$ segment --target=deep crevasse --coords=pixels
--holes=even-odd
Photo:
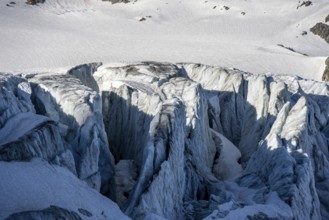
[[[11,154],[11,161],[21,161],[20,152],[29,152],[28,159],[41,157],[54,166],[62,166],[92,187],[114,200],[126,214],[135,219],[165,218],[170,219],[198,219],[207,217],[221,219],[249,219],[262,217],[284,219],[319,219],[328,217],[328,160],[328,89],[326,84],[287,76],[258,76],[231,69],[193,64],[173,64],[148,62],[132,65],[115,66],[96,64],[81,65],[64,74],[49,73],[27,76],[27,80],[18,76],[2,75],[2,100],[12,99],[12,106],[2,101],[1,128],[18,122],[9,118],[24,113],[48,116],[49,122],[35,125],[24,137],[1,146],[0,157]],[[41,142],[41,147],[35,148],[36,133],[50,127],[56,132],[58,141]],[[61,207],[76,212],[84,219],[84,214],[69,206]],[[30,90],[21,91],[19,82],[24,82]],[[6,215],[28,209],[7,210]],[[32,144],[21,143],[25,136]],[[62,142],[60,147],[53,147],[54,142]],[[53,153],[47,153],[46,149],[55,149]],[[228,157],[226,152],[236,152]],[[232,175],[236,179],[223,178]],[[44,207],[29,207],[33,210]]]

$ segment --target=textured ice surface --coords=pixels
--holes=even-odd
[[[329,130],[328,84],[286,76],[258,76],[232,69],[194,64],[177,64],[146,62],[132,65],[116,65],[86,64],[73,68],[66,74],[45,73],[23,77],[1,74],[0,159],[4,161],[0,165],[1,169],[26,163],[26,167],[37,166],[39,170],[52,166],[56,171],[56,177],[65,183],[67,174],[74,180],[72,185],[83,184],[97,190],[117,203],[123,212],[134,219],[324,219],[329,218],[328,146]],[[4,206],[6,215],[35,210],[41,215],[52,205],[65,209],[62,214],[78,213],[81,218],[85,216],[74,207],[61,200],[54,202],[50,199],[46,205],[29,206],[24,209]],[[18,176],[15,180],[19,182],[22,170],[9,168],[13,171],[0,174]],[[101,206],[116,207],[105,198],[93,191],[99,197],[95,204],[104,199],[108,201]],[[26,184],[25,198],[32,198],[31,185]],[[1,190],[14,190],[7,179]],[[86,205],[83,209],[93,212]],[[7,199],[13,203],[17,198]],[[77,202],[84,198],[76,197]],[[49,177],[39,175],[40,179]],[[109,212],[117,213],[110,208]],[[76,187],[76,193],[81,189]]]

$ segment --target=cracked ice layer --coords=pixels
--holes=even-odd
[[[14,118],[32,115],[38,120],[28,123],[30,119],[26,117],[27,124],[19,135],[6,141],[6,153],[0,149],[0,155],[10,155],[11,161],[22,159],[16,156],[28,151],[29,158],[41,157],[54,166],[62,166],[92,187],[114,200],[126,214],[135,219],[159,218],[174,219],[193,219],[206,218],[225,219],[240,218],[319,219],[328,217],[328,157],[327,140],[329,136],[328,121],[329,114],[327,84],[288,76],[259,76],[232,69],[193,64],[176,64],[147,62],[133,65],[103,66],[99,63],[77,66],[65,74],[37,74],[26,79],[9,75],[1,75],[1,129],[10,128],[15,131]],[[34,140],[40,140],[47,148],[35,147]],[[46,149],[56,149],[53,153]],[[28,140],[26,145],[22,140]]]

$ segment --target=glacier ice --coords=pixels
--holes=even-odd
[[[291,76],[255,75],[238,70],[197,64],[179,64],[144,62],[135,64],[105,65],[98,63],[84,64],[73,68],[66,74],[47,73],[20,75],[0,74],[1,94],[0,113],[0,166],[4,169],[11,164],[25,163],[41,167],[53,166],[58,175],[69,175],[78,183],[92,188],[116,202],[124,213],[134,219],[329,219],[328,145],[329,131],[329,100],[327,84]],[[40,210],[35,214],[40,215],[50,209],[86,218],[77,208],[58,202],[28,209],[6,210],[7,214],[23,214],[27,211]],[[122,215],[121,211],[112,211],[118,215]],[[40,157],[44,162],[35,162]],[[9,183],[3,187],[11,189]],[[87,206],[79,208],[88,210]],[[113,202],[109,207],[115,207]]]

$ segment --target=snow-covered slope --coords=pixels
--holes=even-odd
[[[192,62],[231,67],[255,73],[273,73],[280,74],[297,75],[313,79],[320,80],[324,69],[324,61],[329,52],[329,45],[319,37],[312,34],[309,29],[319,22],[324,22],[324,18],[328,15],[329,6],[326,0],[313,0],[311,5],[297,8],[302,3],[298,0],[249,0],[245,1],[237,0],[206,1],[202,0],[185,1],[177,0],[143,0],[133,1],[127,4],[115,4],[94,0],[49,0],[38,6],[32,6],[26,5],[24,0],[15,0],[15,4],[10,4],[11,0],[1,0],[0,5],[0,25],[1,29],[0,44],[0,71],[47,71],[54,68],[74,66],[79,64],[98,61],[109,62],[123,62],[128,63],[147,60],[177,62]],[[285,48],[292,48],[294,52]]]
[[[74,175],[64,168],[50,165],[47,162],[37,159],[27,162],[0,162],[0,191],[1,195],[0,204],[0,218],[3,219],[14,213],[21,213],[10,219],[73,219],[68,216],[60,218],[54,218],[59,216],[63,213],[57,211],[53,213],[56,216],[48,216],[46,218],[40,214],[41,218],[36,213],[35,216],[29,218],[24,212],[29,211],[40,211],[52,206],[56,206],[73,212],[82,219],[116,219],[120,220],[129,218],[122,213],[115,203],[104,197],[77,179]],[[21,215],[21,218],[17,217]]]

